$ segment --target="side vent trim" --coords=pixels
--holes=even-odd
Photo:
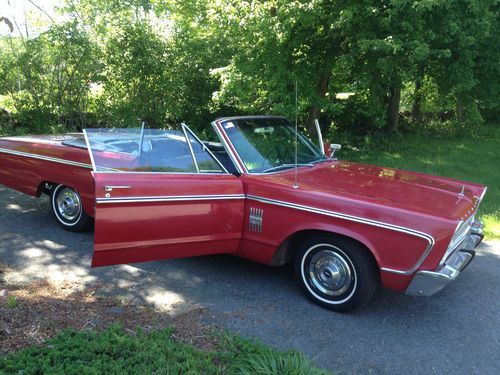
[[[249,231],[254,232],[261,233],[262,231],[263,213],[263,209],[260,209],[252,207],[250,208],[249,219]]]

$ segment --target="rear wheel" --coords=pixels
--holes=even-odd
[[[51,197],[51,205],[54,215],[62,227],[67,230],[77,232],[81,232],[87,230],[90,226],[92,219],[83,211],[81,198],[79,194],[76,190],[63,185],[58,185],[52,190]]]
[[[338,236],[318,235],[304,241],[296,254],[295,265],[296,276],[307,296],[314,302],[329,309],[341,312],[350,311],[364,305],[371,299],[379,284],[379,278],[376,263],[366,249],[358,243],[347,238]]]

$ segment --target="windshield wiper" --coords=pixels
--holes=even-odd
[[[326,157],[323,158],[311,161],[310,164],[314,164],[322,162],[332,160]]]
[[[314,167],[314,165],[310,163],[300,163],[296,164],[283,164],[273,167],[267,169],[261,172],[263,173],[286,168],[291,168],[295,167],[295,165],[299,166],[303,166]]]

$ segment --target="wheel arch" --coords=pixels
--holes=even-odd
[[[38,197],[42,194],[46,194],[50,196],[51,193],[53,188],[60,184],[50,181],[41,181],[38,186],[37,189],[37,197]]]
[[[376,251],[374,251],[373,247],[368,240],[359,236],[346,234],[339,231],[334,231],[326,229],[303,229],[290,234],[280,245],[274,254],[270,265],[277,266],[284,265],[293,261],[296,252],[302,242],[307,238],[319,235],[329,235],[335,237],[340,237],[348,239],[358,244],[365,249],[367,253],[372,259],[379,273],[380,271],[380,263]]]

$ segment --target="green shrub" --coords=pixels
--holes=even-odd
[[[243,375],[281,375],[285,374],[290,375],[302,375],[306,374],[311,375],[317,375],[326,374],[326,372],[315,368],[311,361],[301,354],[294,351],[283,353],[279,353],[271,351],[267,351],[267,352],[248,357],[242,361],[243,363],[237,367],[237,373]]]
[[[101,332],[89,330],[79,331],[67,330],[41,345],[32,347],[9,355],[0,359],[0,374],[59,374],[63,375],[110,374],[226,374],[326,374],[326,372],[316,369],[309,360],[296,352],[281,353],[257,343],[229,334],[214,334],[212,339],[217,341],[215,349],[210,351],[197,349],[173,339],[173,328],[147,333],[139,331],[134,334],[127,333],[117,324]]]

